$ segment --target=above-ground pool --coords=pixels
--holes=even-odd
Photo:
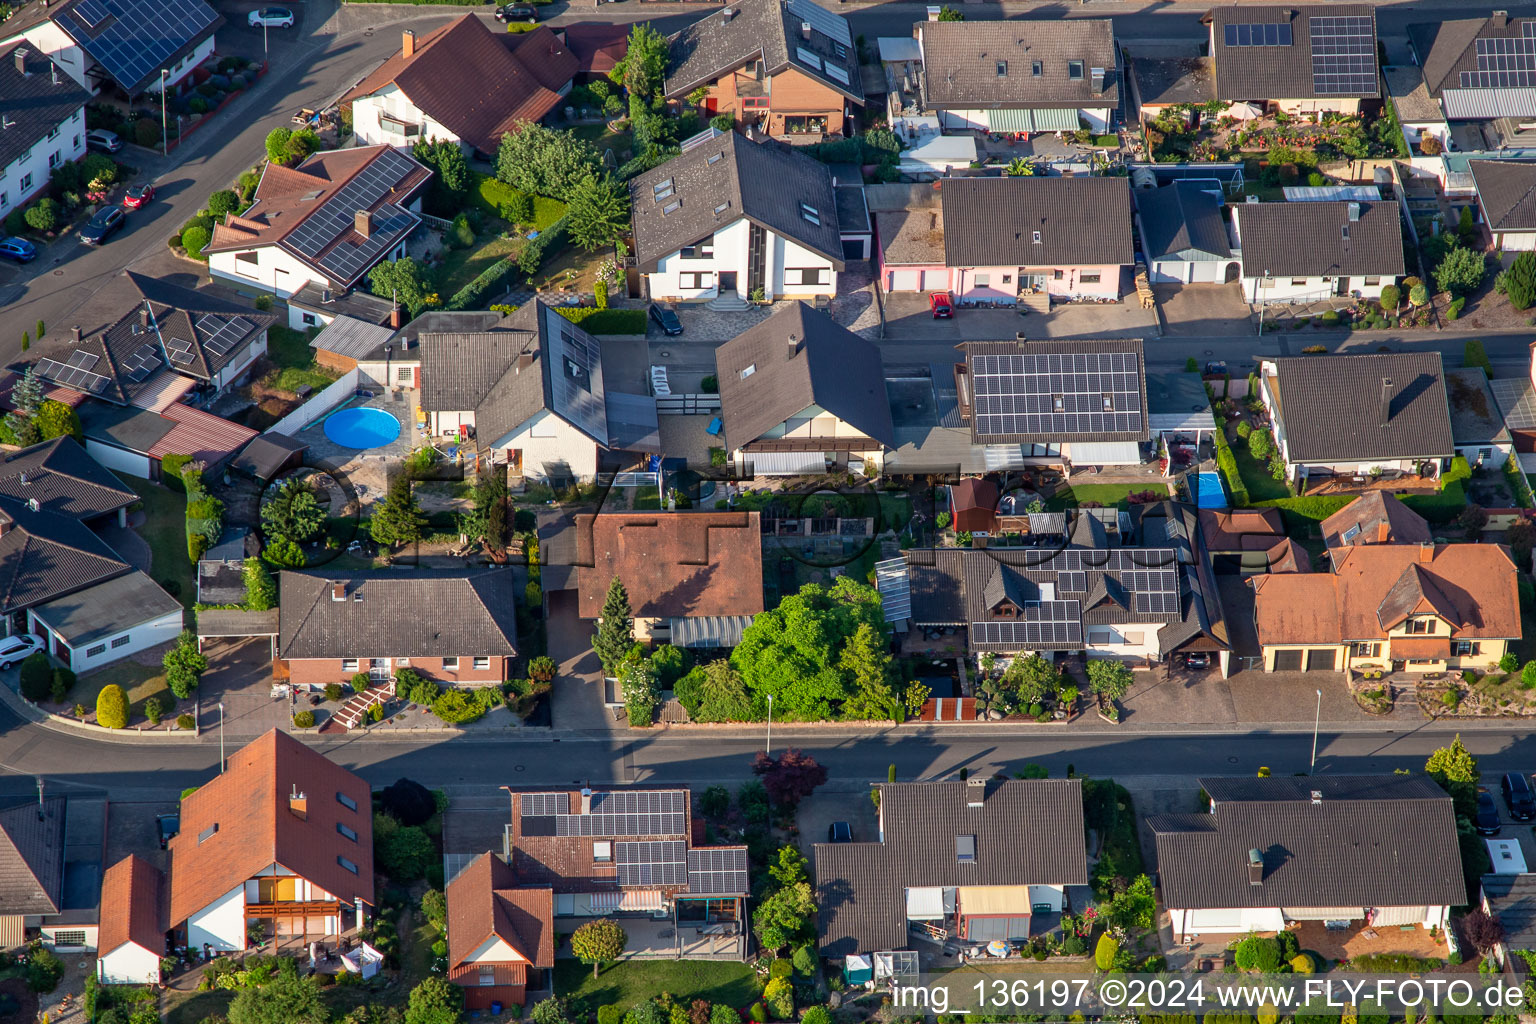
[[[366,407],[351,407],[334,413],[325,420],[323,427],[325,435],[332,441],[342,446],[357,449],[368,449],[383,446],[397,439],[401,432],[401,424],[395,416],[381,409]]]
[[[1211,472],[1203,472],[1189,475],[1186,479],[1193,492],[1192,497],[1197,507],[1207,509],[1225,509],[1229,507],[1229,501],[1224,489],[1219,473]]]

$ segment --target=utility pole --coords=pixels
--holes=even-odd
[[[166,91],[168,74],[168,69],[161,69],[160,75],[162,106],[162,129],[163,155],[168,156],[168,136]]]

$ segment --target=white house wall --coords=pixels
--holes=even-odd
[[[714,232],[713,255],[705,259],[684,259],[678,251],[659,260],[657,270],[647,275],[650,295],[659,300],[704,301],[719,297],[720,274],[734,272],[737,276],[735,294],[744,299],[749,298],[752,285],[749,279],[749,241],[751,222],[744,217]],[[836,295],[837,273],[831,261],[772,231],[765,231],[763,262],[765,279],[761,283],[767,298],[810,298],[821,295]],[[826,271],[826,283],[818,285],[787,284],[785,271],[790,268]],[[709,274],[696,284],[691,277],[686,287],[682,279],[685,274]]]
[[[1064,890],[1062,886],[1030,884],[1028,888],[1031,907],[1048,904],[1054,913],[1059,913],[1064,907]]]
[[[1144,658],[1156,659],[1160,656],[1157,638],[1159,623],[1133,623],[1129,624],[1100,625],[1084,626],[1085,649],[1089,656],[1139,659]]]
[[[215,47],[215,36],[211,33],[207,38],[197,44],[193,51],[168,69],[167,84],[173,87],[190,75],[195,68],[213,55]],[[161,81],[157,78],[146,87],[146,92],[158,95],[161,87]]]
[[[287,299],[312,281],[323,288],[331,286],[331,282],[287,252],[274,245],[268,245],[249,250],[217,252],[209,255],[210,276],[272,292],[279,297]],[[255,256],[254,262],[237,258],[246,255]]]
[[[19,35],[5,35],[4,26],[0,24],[0,43],[7,43],[18,38],[24,39],[34,47],[49,56],[78,84],[92,92],[96,93],[95,82],[88,79],[86,73],[90,65],[84,52],[71,37],[50,20],[44,20]]]
[[[153,952],[133,943],[126,943],[98,958],[98,981],[104,984],[135,985],[153,984],[159,982],[159,957]]]
[[[356,145],[388,145],[399,148],[411,147],[418,141],[429,140],[451,141],[462,145],[462,141],[455,133],[420,110],[396,84],[389,83],[377,92],[353,101],[354,130],[357,138]],[[421,132],[407,136],[384,127],[381,120],[385,116],[403,123],[419,126]]]
[[[1513,251],[1527,251],[1536,249],[1536,232],[1496,232],[1494,236],[1494,243],[1496,248]]]
[[[104,637],[80,648],[65,647],[69,652],[69,667],[78,674],[102,666],[175,639],[183,629],[183,612],[176,610],[143,622],[120,634]],[[30,616],[34,632],[48,635],[56,641],[51,646],[57,651],[57,637],[34,616]]]
[[[1338,292],[1336,279],[1321,277],[1296,277],[1275,275],[1267,284],[1261,276],[1243,277],[1243,291],[1249,302],[1254,304],[1333,295]],[[1346,294],[1366,298],[1379,298],[1383,287],[1396,281],[1396,277],[1389,275],[1357,276],[1346,278]]]
[[[237,359],[223,368],[214,376],[213,383],[216,389],[220,390],[237,381],[256,360],[268,351],[268,333],[264,330]]]
[[[1485,468],[1494,469],[1502,469],[1514,452],[1511,444],[1489,444],[1484,445],[1456,445],[1456,454],[1465,458],[1471,466],[1481,465]]]
[[[150,475],[151,460],[145,455],[120,448],[87,438],[85,444],[87,452],[106,468],[144,479],[149,479]]]
[[[837,273],[831,261],[799,245],[790,239],[770,231],[766,233],[765,242],[770,248],[765,255],[765,266],[772,285],[765,284],[765,288],[773,298],[811,298],[822,295],[835,296],[837,289]],[[826,271],[826,283],[817,285],[791,284],[787,281],[786,270],[792,268]]]
[[[53,167],[82,158],[86,153],[84,105],[58,126],[53,137],[40,140],[11,163],[0,169],[0,218],[13,209],[24,207],[31,197],[48,188]]]
[[[504,437],[496,441],[493,447],[521,451],[523,474],[529,479],[542,480],[555,476],[570,475],[581,481],[588,481],[596,477],[598,446],[592,438],[547,409],[541,411]]]
[[[243,882],[203,909],[189,916],[187,923],[188,945],[199,950],[206,944],[216,951],[236,951],[246,949],[245,886]]]

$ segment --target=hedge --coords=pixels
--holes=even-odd
[[[647,328],[645,310],[635,309],[601,309],[594,307],[557,307],[557,312],[572,322],[579,323],[592,334],[613,335],[645,335]]]
[[[1250,496],[1239,473],[1234,456],[1225,435],[1224,427],[1219,426],[1214,433],[1218,468],[1223,477],[1233,507],[1240,508],[1249,505]]]
[[[448,310],[477,309],[491,287],[502,282],[507,275],[518,269],[522,260],[508,257],[497,261],[452,296],[444,308]],[[557,249],[564,241],[567,217],[563,216],[535,239],[529,242],[523,249],[523,256],[532,251],[539,263],[543,262],[545,252],[553,247]]]
[[[1407,955],[1382,953],[1356,956],[1349,959],[1348,970],[1358,972],[1413,973],[1436,970],[1443,967],[1445,962],[1437,958],[1421,958]]]

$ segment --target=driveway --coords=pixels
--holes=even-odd
[[[1255,327],[1250,318],[1248,304],[1243,301],[1240,284],[1235,282],[1228,284],[1161,284],[1153,286],[1165,337],[1241,336],[1255,333]]]
[[[953,341],[1009,339],[1020,333],[1030,338],[1099,338],[1156,336],[1156,324],[1151,310],[1142,310],[1133,295],[1115,304],[1071,303],[1055,306],[1049,314],[1023,313],[1012,307],[956,309],[953,319],[935,320],[932,316],[927,293],[902,292],[884,295],[887,340]]]
[[[200,707],[200,729],[205,733],[219,730],[220,719],[219,702],[224,703],[223,722],[226,740],[241,742],[261,735],[273,728],[292,731],[291,708],[288,699],[271,697],[272,674],[271,645],[268,638],[252,638],[209,640],[203,648],[210,666],[201,679],[197,695]]]
[[[549,610],[547,629],[549,654],[557,664],[558,671],[553,688],[553,726],[559,729],[613,731],[620,728],[613,715],[604,705],[604,687],[600,664],[591,648],[592,622],[578,618],[577,592],[573,590],[549,592],[548,597]]]

